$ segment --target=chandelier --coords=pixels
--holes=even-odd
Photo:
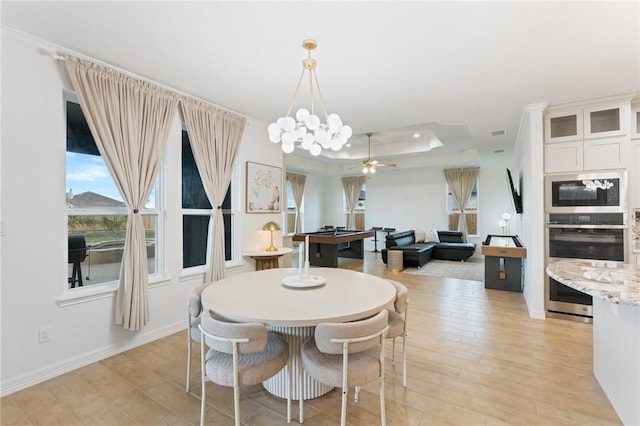
[[[311,58],[311,51],[317,47],[316,41],[312,39],[305,39],[301,45],[308,51],[308,57],[302,60],[303,69],[294,93],[289,103],[286,115],[268,126],[269,140],[274,143],[282,143],[281,148],[286,153],[292,153],[296,145],[308,151],[314,156],[318,156],[323,148],[338,151],[343,147],[352,134],[351,127],[343,124],[339,116],[334,113],[328,114],[320,89],[316,72],[317,61]],[[298,109],[294,118],[289,115],[306,72],[308,73],[311,104],[310,110],[305,108]],[[327,123],[322,123],[315,111],[315,97],[316,91]]]

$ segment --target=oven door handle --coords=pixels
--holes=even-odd
[[[626,229],[629,227],[626,225],[597,225],[579,224],[581,225],[573,224],[563,224],[547,223],[546,226],[553,229]]]

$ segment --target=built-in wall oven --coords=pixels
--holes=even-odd
[[[546,265],[558,259],[585,259],[619,261],[624,262],[628,242],[626,222],[626,211],[615,213],[547,213],[546,236]],[[545,275],[546,308],[548,316],[569,319],[586,322],[592,322],[592,297],[582,292],[572,289]]]

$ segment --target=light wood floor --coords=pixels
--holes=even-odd
[[[592,373],[592,326],[558,319],[534,320],[528,317],[522,294],[484,289],[482,283],[387,272],[378,254],[368,253],[365,260],[345,260],[340,266],[394,279],[407,285],[410,290],[408,353],[408,388],[401,387],[401,361],[394,367],[387,363],[386,396],[387,422],[391,425],[589,425],[621,424]],[[75,425],[198,425],[200,400],[198,346],[194,345],[194,364],[191,395],[184,392],[186,349],[186,332],[181,332],[4,397],[0,401],[0,423],[4,425],[62,424]],[[241,421],[248,425],[286,425],[286,404],[257,386],[241,390]],[[207,383],[207,425],[233,425],[232,390]],[[327,395],[305,403],[305,425],[339,424],[340,390],[335,389]],[[364,387],[357,405],[350,401],[347,420],[354,425],[379,425],[377,384]]]

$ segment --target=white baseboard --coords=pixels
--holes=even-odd
[[[83,354],[29,373],[6,381],[3,380],[0,386],[0,398],[10,394],[37,384],[85,366],[102,360],[142,345],[165,337],[185,329],[185,321],[184,320],[147,333],[143,332],[137,334],[135,338],[123,345],[113,345],[94,351]]]

